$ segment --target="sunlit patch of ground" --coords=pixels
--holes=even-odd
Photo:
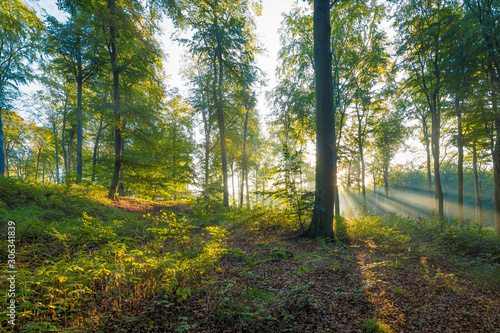
[[[465,278],[459,277],[449,270],[449,263],[443,262],[421,257],[417,254],[407,256],[396,261],[398,254],[387,253],[363,246],[355,249],[364,281],[367,286],[366,296],[375,309],[377,318],[388,324],[396,332],[497,332],[500,321],[500,305],[499,300],[500,292],[496,289],[482,289]]]

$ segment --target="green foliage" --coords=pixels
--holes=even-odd
[[[369,318],[362,321],[361,326],[363,332],[370,333],[389,333],[393,332],[389,325],[385,324],[382,320]]]
[[[281,206],[288,215],[297,219],[297,221],[302,231],[305,231],[305,225],[312,218],[312,209],[314,201],[314,193],[303,188],[302,184],[304,175],[302,169],[304,164],[303,160],[303,155],[301,151],[295,151],[291,152],[289,147],[283,145],[282,150],[283,158],[278,166],[273,169],[272,174],[276,180],[274,184],[274,189],[263,193],[269,197],[273,198],[273,202]]]
[[[91,313],[105,311],[125,311],[153,301],[158,294],[175,303],[182,303],[191,296],[191,285],[195,285],[207,270],[214,270],[225,250],[224,242],[229,232],[217,226],[202,228],[194,227],[186,218],[165,210],[158,215],[147,214],[139,221],[137,215],[122,213],[101,204],[91,194],[90,188],[84,194],[81,187],[69,188],[51,185],[37,186],[14,180],[0,177],[1,189],[0,193],[2,221],[16,217],[16,241],[25,243],[27,239],[31,239],[32,245],[19,247],[16,279],[18,288],[16,295],[18,319],[16,326],[21,330],[60,331],[70,323],[75,328],[83,329],[84,322],[89,320],[100,326],[100,319]],[[12,213],[27,207],[40,210],[40,214],[33,215],[29,221]],[[68,212],[64,222],[47,218],[50,212],[61,210]],[[37,229],[38,238],[27,238],[28,226]],[[101,191],[97,198],[106,202]],[[1,298],[2,303],[7,300],[6,292]],[[3,315],[0,320],[4,322],[9,318]],[[7,283],[4,279],[1,283],[3,288]],[[6,252],[0,256],[5,260]],[[3,241],[2,249],[7,249]]]
[[[349,234],[356,239],[372,240],[381,246],[396,249],[405,249],[415,240],[424,241],[439,247],[451,254],[467,256],[491,262],[498,262],[500,257],[500,237],[496,236],[492,230],[482,228],[475,224],[465,224],[454,221],[449,222],[443,219],[435,218],[415,218],[403,217],[391,212],[391,214],[384,216],[366,215],[353,218],[348,225]]]

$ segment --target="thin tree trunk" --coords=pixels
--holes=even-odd
[[[458,216],[459,221],[463,223],[464,222],[463,191],[464,186],[463,165],[463,154],[464,156],[463,147],[463,141],[462,118],[462,112],[460,102],[457,96],[455,99],[455,108],[457,116],[458,145],[458,154],[457,177],[457,187],[458,185],[457,194]]]
[[[55,154],[56,172],[56,184],[60,183],[59,182],[59,161],[58,150],[57,137],[57,133],[56,124],[54,120],[52,124],[53,135],[55,146]],[[45,168],[45,163],[44,166]]]
[[[388,158],[384,158],[384,172],[383,176],[384,180],[384,189],[385,191],[386,203],[388,203],[388,194],[389,182],[388,178],[389,168],[389,162]]]
[[[433,101],[431,110],[432,120],[432,134],[431,138],[433,161],[434,159],[434,174],[435,192],[437,203],[437,212],[439,217],[442,218],[444,214],[444,210],[443,203],[444,203],[441,183],[440,170],[440,116],[437,107],[437,96],[433,96]]]
[[[473,151],[473,169],[474,177],[475,199],[475,204],[477,212],[477,216],[476,221],[480,226],[483,226],[483,209],[482,205],[478,174],[477,157],[477,151],[476,142],[474,142],[472,147]]]
[[[243,183],[245,176],[247,172],[247,161],[246,144],[247,128],[249,113],[249,108],[247,107],[245,118],[244,128],[243,139],[243,144],[242,165],[242,178],[240,196],[240,208],[244,207],[243,206]],[[247,188],[247,198],[248,196],[248,186]]]
[[[4,139],[3,128],[2,113],[2,109],[0,106],[0,176],[6,176],[6,157]]]
[[[234,160],[231,160],[230,167],[231,172],[232,186],[232,201],[235,202],[236,200],[235,193],[235,189],[234,172]]]
[[[4,175],[7,177],[9,177],[10,173],[9,171],[10,167],[10,159],[8,158],[9,150],[6,148],[4,148],[5,156],[5,171]],[[0,175],[1,177],[1,173]]]
[[[102,114],[101,116],[98,131],[97,131],[93,149],[92,168],[92,182],[95,182],[96,176],[97,159],[99,143],[101,134],[102,132],[108,125],[103,126],[103,120],[104,116]]]
[[[362,205],[362,211],[366,213],[366,197],[365,176],[365,167],[363,150],[363,146],[361,142],[362,141],[358,141],[359,145],[358,144],[360,159],[361,171],[361,175]],[[361,136],[357,139],[361,140]]]
[[[73,157],[73,143],[75,132],[73,128],[72,127],[70,134],[70,138],[68,146],[68,176],[67,174],[68,179],[69,179],[72,167]]]
[[[424,143],[426,151],[426,163],[427,177],[428,187],[429,203],[429,207],[432,211],[433,204],[434,206],[434,201],[432,195],[432,184],[431,161],[431,156],[430,147],[429,136],[428,131],[427,118],[425,115],[422,119],[423,134],[424,138]]]
[[[246,190],[246,208],[249,209],[250,207],[250,200],[249,189],[248,170],[247,171],[245,174]]]
[[[113,79],[113,91],[114,113],[114,126],[115,152],[113,173],[109,191],[108,198],[112,200],[118,200],[117,195],[117,190],[120,178],[121,165],[122,161],[122,139],[121,126],[120,105],[119,82],[119,76],[120,70],[118,66],[117,58],[118,56],[116,44],[116,37],[117,33],[113,22],[109,25],[110,37],[110,60]],[[108,0],[108,8],[113,16],[115,16],[115,0]]]
[[[206,192],[209,182],[209,168],[210,146],[210,140],[211,128],[209,123],[208,115],[206,115],[204,111],[203,113],[203,117],[205,134],[205,149],[204,170],[204,196],[208,195],[207,194]]]
[[[349,160],[348,167],[347,183],[346,190],[348,195],[349,195],[351,184],[351,170],[352,160]]]
[[[224,113],[222,97],[223,74],[222,47],[219,37],[217,39],[217,59],[214,63],[214,98],[216,110],[220,140],[223,182],[223,205],[227,208],[229,205],[228,175],[228,173],[226,150],[226,142],[224,118]],[[216,66],[218,61],[218,67]]]
[[[124,179],[124,173],[123,166],[120,170],[120,180],[119,182],[117,191],[119,196],[123,197],[125,196]],[[122,139],[122,156],[124,155],[124,151],[125,141],[126,140]],[[174,185],[175,183],[175,174],[174,176]],[[175,171],[175,168],[174,169]]]
[[[78,71],[76,80],[77,82],[77,152],[76,175],[76,184],[81,184],[83,173],[82,148],[83,144],[83,136],[82,113],[82,105],[83,83],[82,56],[81,53],[80,45],[78,45],[77,68],[77,72]]]
[[[496,135],[493,154],[494,174],[494,194],[495,226],[496,234],[500,236],[500,120],[498,117],[498,107],[497,103],[496,92],[492,89],[492,100],[493,114],[496,115],[495,124],[495,129]]]
[[[39,148],[37,156],[36,168],[35,173],[35,184],[38,180],[38,176],[39,166],[40,159],[42,148]]]
[[[63,151],[64,165],[64,173],[65,179],[67,178],[69,173],[69,169],[68,156],[65,141],[66,124],[67,120],[67,105],[65,101],[65,104],[63,114],[62,136],[61,141],[61,147]]]
[[[46,165],[46,161],[45,159],[43,163],[42,176],[42,183],[45,183],[45,179]]]

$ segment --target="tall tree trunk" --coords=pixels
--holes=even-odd
[[[243,143],[242,164],[242,178],[241,182],[240,201],[240,208],[244,207],[243,206],[243,184],[245,177],[247,173],[247,159],[246,144],[247,128],[249,113],[249,108],[247,107],[245,118],[244,128],[243,139]],[[247,200],[249,195],[248,191],[248,187],[247,190]],[[248,176],[247,179],[248,181]]]
[[[54,145],[55,150],[55,154],[56,172],[56,182],[54,183],[58,184],[59,182],[59,160],[58,151],[57,136],[57,132],[55,120],[52,124],[53,135],[55,146]]]
[[[0,106],[0,176],[5,176],[6,174],[6,160],[5,155],[6,157],[4,146],[5,146],[4,141],[3,128],[2,113],[2,109]]]
[[[228,208],[229,205],[228,175],[228,173],[226,150],[226,142],[224,118],[224,113],[222,97],[223,74],[222,46],[219,37],[217,37],[217,58],[213,65],[215,65],[214,72],[214,98],[220,138],[221,155],[223,182],[223,205]]]
[[[443,204],[444,203],[441,183],[440,170],[440,116],[437,104],[437,100],[438,98],[436,94],[434,94],[431,108],[432,126],[431,143],[432,147],[432,151],[434,166],[434,174],[435,192],[437,204],[437,212],[439,217],[442,218],[444,213],[444,209]]]
[[[120,105],[119,82],[119,76],[120,70],[118,66],[117,59],[118,54],[116,44],[116,37],[117,33],[114,25],[115,23],[111,21],[109,26],[110,36],[110,60],[113,79],[113,91],[114,113],[114,126],[115,152],[113,173],[109,191],[108,198],[112,200],[118,200],[117,196],[117,192],[120,176],[122,157],[122,141],[121,124]],[[115,9],[115,0],[108,0],[108,9],[112,16],[116,16]]]
[[[351,185],[351,172],[352,160],[349,160],[348,167],[347,185],[346,188],[347,186],[346,190],[348,195],[349,195],[349,193]]]
[[[83,144],[83,135],[82,112],[82,106],[83,84],[82,56],[81,53],[80,45],[77,46],[78,51],[77,62],[77,75],[76,79],[77,83],[77,152],[76,175],[76,184],[80,184],[82,180],[83,174],[82,148]]]
[[[120,175],[118,187],[117,192],[119,196],[123,197],[125,196],[124,179],[124,171],[122,166],[120,170]],[[121,142],[122,144],[122,156],[124,156],[125,139],[124,141],[123,137]],[[174,179],[174,183],[175,185],[175,181]],[[125,125],[124,126],[125,128]],[[174,169],[175,171],[175,168]],[[175,180],[175,177],[174,178]]]
[[[455,107],[457,118],[457,126],[458,142],[457,146],[458,150],[457,180],[457,187],[458,185],[457,194],[458,216],[459,221],[463,223],[464,221],[464,216],[463,197],[464,199],[463,190],[464,186],[463,165],[463,158],[464,154],[463,150],[463,139],[462,120],[462,116],[461,103],[457,96],[455,99]]]
[[[496,234],[500,236],[500,121],[498,113],[498,107],[497,102],[496,91],[492,90],[492,101],[493,113],[495,116],[495,128],[496,136],[494,146],[493,156],[494,172],[494,204],[495,218],[494,216]]]
[[[46,167],[46,160],[44,159],[42,171],[42,183],[45,183],[45,179]]]
[[[359,111],[358,100],[356,100],[356,104],[355,106],[356,110],[356,114],[358,122],[357,126],[358,128],[358,135],[357,140],[361,166],[361,170],[362,200],[362,207],[361,205],[362,212],[366,212],[366,198],[365,175],[365,167],[364,158],[363,145],[364,141],[363,139],[362,118]]]
[[[177,199],[177,190],[176,186],[177,182],[177,155],[178,151],[176,146],[177,144],[177,123],[174,123],[173,130],[173,136],[172,145],[175,149],[175,153],[173,157],[173,174],[174,194],[174,201],[178,200]]]
[[[97,131],[93,149],[92,168],[92,182],[95,182],[96,176],[97,159],[99,143],[101,134],[102,132],[108,125],[103,126],[103,120],[104,116],[102,114],[101,116],[98,131]]]
[[[42,150],[42,146],[41,148],[39,148],[37,155],[36,169],[35,172],[35,184],[38,180],[38,176],[39,166],[40,158]]]
[[[209,168],[210,146],[210,141],[211,127],[209,123],[208,115],[207,115],[204,111],[202,115],[203,117],[205,136],[205,142],[204,144],[205,148],[204,169],[204,196],[208,195],[206,193],[209,181]]]
[[[234,172],[234,160],[231,159],[230,167],[232,183],[232,202],[234,203],[236,200],[235,193],[235,189]]]
[[[362,205],[362,211],[366,213],[366,197],[365,176],[365,167],[363,150],[363,146],[361,140],[361,137],[358,138],[360,141],[358,141],[359,145],[358,144],[360,158],[361,170],[361,175]]]
[[[389,162],[388,158],[384,158],[384,176],[383,174],[384,182],[384,186],[386,201],[387,204],[388,202],[388,197],[389,199],[388,192],[389,182],[388,178],[389,168]]]
[[[66,102],[65,102],[63,114],[63,121],[62,128],[61,147],[63,151],[64,167],[64,176],[65,180],[67,178],[69,173],[69,169],[68,165],[69,165],[68,161],[68,157],[65,140],[65,136],[67,119],[67,111]]]
[[[422,120],[423,133],[424,139],[424,143],[426,151],[426,165],[427,175],[428,189],[429,203],[429,207],[431,210],[434,205],[434,201],[432,195],[432,184],[431,161],[431,157],[429,137],[427,119],[427,117],[423,115]]]
[[[332,58],[330,42],[331,27],[330,22],[330,0],[314,0],[314,56],[316,88],[316,164],[316,182],[315,201],[312,220],[310,225],[306,231],[306,235],[314,237],[319,236],[333,237],[333,225],[335,194],[334,190],[335,182],[335,172],[334,168],[335,162],[335,118],[333,94],[332,69]]]
[[[246,208],[249,209],[250,207],[250,201],[249,184],[249,179],[248,175],[249,173],[247,169],[247,172],[245,174],[246,192]]]
[[[10,160],[8,156],[9,155],[9,151],[5,146],[4,150],[5,156],[5,171],[4,175],[7,177],[9,177],[10,173],[9,171],[10,167]],[[0,175],[1,177],[1,173]]]
[[[478,174],[477,157],[477,151],[476,142],[474,142],[472,147],[473,151],[473,169],[474,177],[475,199],[475,204],[477,212],[476,222],[481,226],[483,226],[483,209],[482,205]]]
[[[67,175],[68,179],[69,179],[72,167],[73,157],[73,143],[75,132],[73,127],[70,132],[70,137],[68,145],[68,173]]]

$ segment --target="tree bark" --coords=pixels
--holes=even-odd
[[[70,132],[70,137],[68,145],[68,164],[67,171],[68,173],[66,177],[69,179],[71,170],[72,169],[73,155],[73,143],[75,132],[73,127]]]
[[[118,54],[116,44],[116,29],[112,19],[109,26],[110,36],[110,60],[112,69],[113,83],[114,120],[114,126],[115,152],[113,173],[108,196],[109,199],[117,201],[117,190],[119,182],[122,159],[122,141],[121,124],[120,105],[119,82],[119,73],[120,71],[118,67],[117,58]],[[115,9],[115,0],[108,0],[108,9],[112,16],[116,16]]]
[[[242,164],[242,178],[241,182],[240,201],[240,208],[244,207],[243,206],[243,198],[244,200],[243,189],[244,188],[243,184],[247,170],[247,162],[246,143],[247,127],[249,114],[249,110],[247,107],[245,118],[243,138],[243,143]],[[249,194],[248,191],[248,187],[247,189],[247,198]]]
[[[314,237],[320,236],[333,237],[334,201],[335,203],[334,190],[335,183],[334,176],[335,143],[335,117],[333,101],[332,58],[330,42],[331,27],[330,22],[330,0],[314,0],[314,56],[316,88],[316,126],[317,130],[316,137],[316,183],[315,200],[312,221],[305,234]]]
[[[495,222],[495,230],[497,235],[500,235],[500,120],[498,114],[498,107],[497,103],[496,92],[492,89],[492,101],[493,113],[495,116],[495,128],[496,136],[494,146],[493,156],[494,172],[494,208],[495,214],[494,218]]]
[[[68,156],[66,148],[65,139],[66,124],[67,120],[66,118],[67,116],[67,106],[66,102],[65,102],[63,114],[63,118],[62,131],[61,136],[62,134],[61,141],[61,147],[63,151],[64,167],[64,178],[66,179],[68,176],[69,171],[68,164]]]
[[[36,169],[35,172],[35,184],[38,180],[38,176],[39,166],[40,158],[42,150],[42,146],[41,148],[39,148],[37,155]]]
[[[56,172],[56,182],[54,183],[58,184],[59,182],[59,160],[58,151],[57,136],[57,132],[55,120],[54,120],[52,124],[52,128],[54,141],[55,145],[55,154]]]
[[[94,144],[93,152],[92,165],[92,182],[95,182],[96,176],[97,157],[99,144],[100,138],[102,132],[108,125],[103,126],[103,120],[104,116],[102,114],[101,117],[99,127],[96,136]]]
[[[429,208],[432,210],[433,205],[434,201],[432,197],[432,184],[431,161],[431,156],[430,147],[429,136],[428,131],[427,116],[423,116],[422,119],[423,134],[424,138],[424,143],[426,151],[426,164],[427,176],[428,188],[429,204]]]
[[[457,136],[458,142],[457,146],[458,150],[457,175],[457,187],[458,185],[457,194],[458,215],[458,219],[462,224],[464,221],[464,217],[463,196],[464,198],[463,190],[464,186],[463,167],[463,158],[464,154],[463,150],[463,139],[462,120],[462,116],[461,103],[457,96],[455,99],[455,107],[457,118]]]
[[[6,172],[6,162],[5,155],[6,157],[4,146],[3,124],[2,119],[2,109],[0,106],[0,176],[5,176]]]
[[[76,175],[76,184],[81,184],[83,173],[82,151],[83,141],[83,135],[82,112],[83,79],[82,58],[80,46],[81,45],[77,45],[78,54],[77,55],[77,75],[76,79],[77,83],[77,152]]]
[[[205,147],[204,170],[204,195],[206,198],[207,194],[208,193],[206,193],[209,182],[209,167],[210,147],[210,143],[211,127],[209,123],[209,120],[208,109],[206,113],[204,110],[202,114],[204,123],[205,141],[204,145]]]
[[[483,226],[483,209],[481,199],[481,195],[480,190],[478,173],[477,158],[477,151],[476,142],[474,142],[472,147],[473,153],[473,169],[474,177],[475,199],[475,204],[477,211],[477,215],[476,222],[481,226]]]
[[[437,109],[437,96],[434,96],[433,106],[431,106],[432,128],[431,139],[432,153],[434,165],[434,173],[435,193],[437,204],[437,212],[439,217],[442,218],[444,213],[444,209],[443,205],[444,201],[441,183],[440,170],[440,148],[439,144],[440,140],[440,115]]]
[[[222,100],[223,71],[222,50],[221,42],[219,37],[217,37],[217,58],[214,64],[214,98],[220,138],[221,155],[223,182],[223,205],[228,208],[229,204],[228,175],[227,157],[226,154],[226,142],[224,118],[224,110]]]

